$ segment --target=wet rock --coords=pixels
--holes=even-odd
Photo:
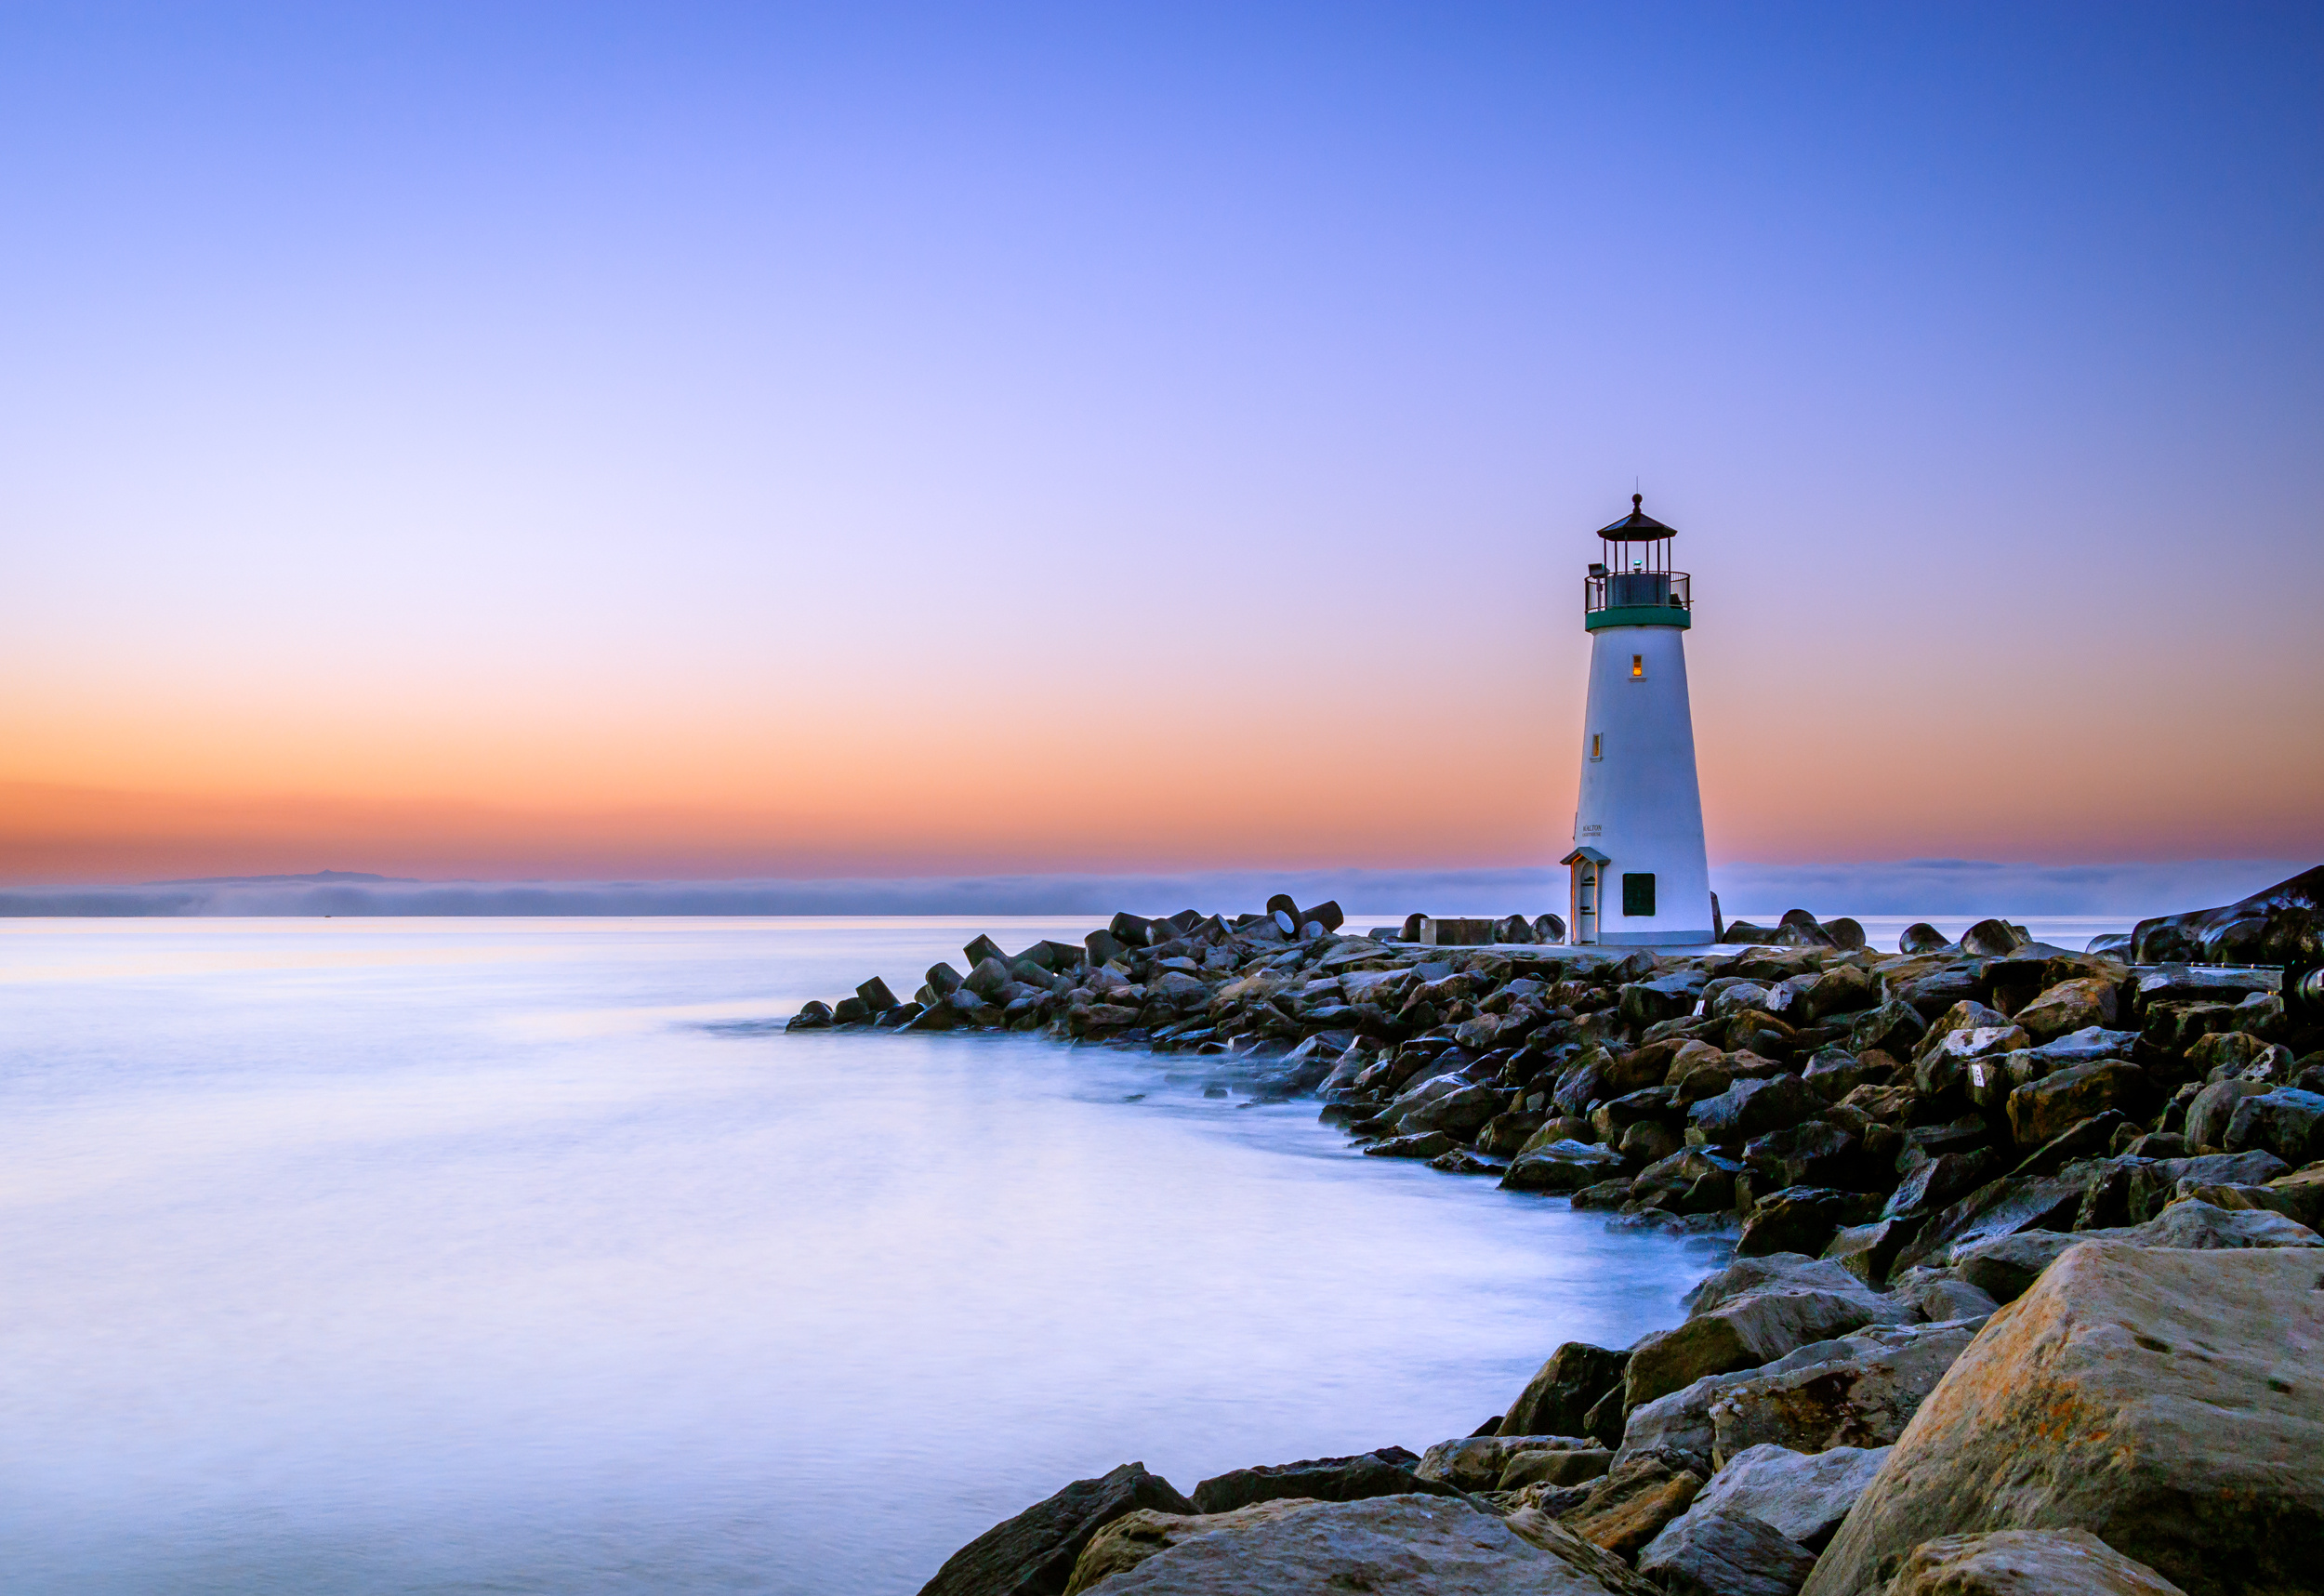
[[[1691,1015],[1702,990],[1703,978],[1698,970],[1624,985],[1619,992],[1619,1011],[1625,1022],[1640,1032],[1658,1022]]]
[[[1870,974],[1853,964],[1838,964],[1820,972],[1802,989],[1795,1005],[1800,1012],[1794,1017],[1797,1022],[1815,1023],[1829,1017],[1871,1010],[1880,1001],[1880,992]]]
[[[1378,1157],[1431,1160],[1459,1149],[1459,1142],[1444,1131],[1428,1131],[1415,1134],[1395,1136],[1364,1148],[1365,1155]]]
[[[1942,1537],[1916,1547],[1889,1591],[1891,1596],[2185,1596],[2185,1592],[2146,1565],[2124,1557],[2083,1529],[2006,1530],[1981,1536]]]
[[[897,1001],[891,991],[882,978],[875,975],[859,985],[855,990],[855,995],[864,1004],[868,1012],[876,1016],[896,1007]]]
[[[1080,1553],[1099,1529],[1131,1511],[1145,1508],[1176,1514],[1192,1514],[1195,1509],[1165,1480],[1147,1471],[1142,1463],[1129,1463],[1099,1478],[1077,1480],[1044,1501],[993,1527],[954,1553],[922,1589],[919,1596],[1044,1596],[1063,1590]]]
[[[1871,1192],[1894,1181],[1895,1148],[1884,1145],[1885,1157],[1836,1118],[1816,1117],[1748,1141],[1740,1156],[1758,1187],[1817,1186],[1855,1193]],[[1884,1144],[1896,1139],[1868,1125],[1864,1129]]]
[[[1894,1286],[1895,1295],[1910,1304],[1926,1322],[1942,1322],[1957,1319],[1981,1319],[1988,1316],[2000,1306],[1989,1295],[1965,1282],[1947,1276],[1932,1276],[1919,1271],[1920,1277]]]
[[[2174,1250],[2095,1242],[2071,1249],[1958,1361],[1929,1399],[1811,1576],[1807,1596],[1846,1596],[1879,1588],[1921,1546],[1939,1537],[2062,1525],[2086,1528],[2115,1550],[2197,1593],[2317,1590],[2316,1546],[2324,1538],[2324,1476],[2311,1462],[2324,1454],[2324,1299],[2316,1256],[2303,1249]]]
[[[2123,1239],[2151,1247],[2182,1249],[2315,1248],[2324,1246],[2324,1236],[2283,1214],[2266,1209],[2226,1209],[2200,1201],[2182,1200],[2175,1202],[2155,1220],[2119,1233]]]
[[[1486,1491],[1499,1488],[1505,1471],[1519,1458],[1537,1453],[1568,1453],[1604,1451],[1592,1442],[1578,1436],[1495,1434],[1446,1441],[1430,1447],[1415,1469],[1418,1479],[1439,1483],[1465,1491]]]
[[[1598,1104],[1591,1115],[1591,1126],[1600,1138],[1610,1142],[1618,1141],[1623,1131],[1639,1122],[1667,1120],[1677,1116],[1673,1090],[1666,1087],[1653,1087],[1631,1092]]]
[[[1858,1054],[1835,1047],[1817,1050],[1802,1072],[1803,1081],[1829,1101],[1836,1102],[1857,1087],[1865,1084],[1884,1085],[1894,1079],[1897,1066],[1894,1058],[1878,1049],[1868,1049]]]
[[[1446,1483],[1419,1480],[1415,1471],[1421,1459],[1405,1448],[1392,1446],[1355,1456],[1298,1460],[1290,1463],[1236,1470],[1201,1482],[1191,1495],[1195,1506],[1204,1514],[1222,1513],[1258,1502],[1291,1498],[1343,1502],[1404,1493],[1454,1495],[1457,1488]]]
[[[1568,1193],[1578,1191],[1619,1171],[1623,1164],[1622,1156],[1613,1149],[1573,1141],[1562,1141],[1526,1150],[1512,1160],[1500,1183],[1508,1190],[1546,1193]]]
[[[2296,1088],[2283,1088],[2242,1099],[2237,1103],[2225,1134],[2224,1145],[2230,1154],[2257,1149],[2268,1152],[2295,1166],[2324,1158],[2324,1095]]]
[[[2014,1139],[2021,1148],[2045,1143],[2077,1123],[2107,1111],[2135,1116],[2148,1110],[2153,1092],[2145,1072],[2128,1062],[2110,1061],[2073,1066],[2015,1088],[2008,1097],[2006,1110]]]
[[[2265,1083],[2246,1081],[2233,1077],[2203,1086],[2187,1108],[2184,1134],[2189,1145],[2199,1148],[2222,1148],[2236,1109],[2245,1098],[2263,1095],[2269,1089]]]
[[[1836,1532],[1856,1500],[1874,1479],[1889,1449],[1837,1446],[1811,1455],[1769,1443],[1747,1448],[1731,1457],[1697,1498],[1689,1514],[1708,1510],[1743,1513],[1762,1521],[1802,1547],[1819,1551]]]
[[[1673,1596],[1793,1596],[1816,1563],[1815,1554],[1754,1516],[1697,1506],[1665,1527],[1639,1554],[1638,1569]]]
[[[1561,1344],[1521,1392],[1505,1415],[1501,1428],[1511,1434],[1588,1435],[1588,1414],[1599,1400],[1620,1386],[1630,1352],[1580,1342]]]
[[[1630,1198],[1624,1207],[1631,1209],[1653,1208],[1677,1215],[1720,1214],[1734,1207],[1739,1163],[1691,1146],[1646,1167],[1631,1183]]]
[[[1521,1592],[1541,1596],[1603,1596],[1611,1588],[1500,1519],[1461,1500],[1404,1495],[1338,1503],[1314,1502],[1267,1518],[1188,1535],[1096,1587],[1110,1596],[1251,1596],[1255,1593],[1393,1589],[1420,1596],[1495,1596]]]
[[[1463,1082],[1451,1089],[1432,1095],[1404,1111],[1396,1123],[1406,1135],[1441,1129],[1459,1139],[1468,1139],[1506,1109],[1509,1093],[1495,1087]]]
[[[1689,1319],[1670,1330],[1643,1339],[1633,1350],[1625,1373],[1625,1404],[1631,1409],[1684,1388],[1702,1377],[1757,1367],[1803,1345],[1829,1339],[1888,1315],[1893,1311],[1839,1266],[1794,1255],[1776,1254],[1762,1259],[1741,1260],[1708,1281]]]
[[[1311,1504],[1307,1499],[1274,1499],[1208,1514],[1190,1516],[1141,1510],[1120,1517],[1095,1533],[1076,1561],[1064,1589],[1064,1596],[1076,1596],[1115,1575],[1122,1573],[1182,1541],[1214,1531],[1266,1523]]]
[[[834,1022],[832,1008],[820,1000],[810,1000],[786,1023],[786,1032],[830,1028]]]
[[[1904,1249],[1917,1237],[1923,1221],[1919,1216],[1884,1218],[1867,1224],[1848,1226],[1837,1231],[1820,1255],[1823,1260],[1834,1262],[1875,1291],[1883,1287]]]
[[[1713,1462],[1721,1463],[1752,1446],[1770,1444],[1813,1454],[1834,1446],[1883,1447],[1896,1441],[1919,1406],[1974,1337],[1977,1325],[1935,1324],[1875,1328],[1843,1338],[1822,1351],[1820,1361],[1745,1380],[1725,1390],[1709,1407],[1714,1432]],[[1805,1349],[1785,1361],[1794,1365],[1809,1355]]]
[[[1745,1221],[1736,1246],[1737,1255],[1747,1257],[1780,1253],[1817,1256],[1843,1226],[1868,1218],[1868,1207],[1878,1201],[1863,1194],[1816,1187],[1798,1186],[1784,1188],[1759,1199]]]
[[[2119,1016],[2120,986],[2117,981],[2100,975],[2063,982],[2045,990],[2031,1002],[2017,1010],[2012,1018],[2040,1043],[2082,1029],[2113,1027]]]
[[[2318,866],[2227,906],[2140,921],[2131,933],[2133,959],[2140,964],[2163,964],[2176,961],[2244,966],[2324,963],[2324,866]]]
[[[1563,1489],[1588,1484],[1607,1473],[1615,1455],[1610,1449],[1595,1444],[1583,1447],[1530,1451],[1513,1457],[1503,1469],[1497,1488],[1513,1492],[1533,1484]]]
[[[1973,1192],[1990,1179],[1997,1160],[1988,1150],[1978,1148],[1961,1153],[1942,1153],[1923,1158],[1902,1179],[1887,1201],[1882,1211],[1889,1216],[1929,1213],[1945,1208]]]
[[[1697,1135],[1709,1145],[1736,1146],[1763,1134],[1789,1127],[1821,1113],[1829,1105],[1798,1076],[1779,1075],[1764,1079],[1737,1081],[1717,1096],[1695,1104],[1687,1113],[1690,1139]]]
[[[1592,1489],[1580,1506],[1562,1516],[1562,1522],[1576,1534],[1604,1550],[1625,1557],[1634,1555],[1690,1506],[1705,1481],[1691,1470],[1674,1469],[1660,1457],[1645,1452],[1622,1458]]]
[[[2022,930],[1999,919],[1986,919],[1974,925],[1961,934],[1960,944],[1964,952],[1985,957],[2002,957],[2026,945],[2030,940]]]
[[[1937,952],[1952,945],[1945,936],[1934,927],[1924,922],[1916,922],[1901,933],[1899,943],[1900,952],[1907,955],[1921,955]]]

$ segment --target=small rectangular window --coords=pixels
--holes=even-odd
[[[1643,679],[1645,673],[1643,654],[1633,654],[1631,673],[1632,679]]]
[[[1623,874],[1622,880],[1623,913],[1626,917],[1653,917],[1656,912],[1656,876],[1651,873]]]
[[[1602,758],[1602,734],[1592,733],[1591,738],[1590,758],[1593,759]]]

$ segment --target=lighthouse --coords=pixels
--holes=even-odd
[[[1670,565],[1674,530],[1644,514],[1642,495],[1634,495],[1632,513],[1598,531],[1604,558],[1588,567],[1583,623],[1592,641],[1573,851],[1563,863],[1571,870],[1569,939],[1579,944],[1681,945],[1713,942],[1713,918],[1684,647],[1692,614],[1689,577]]]

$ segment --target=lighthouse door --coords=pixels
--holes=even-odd
[[[1595,849],[1587,847],[1576,850],[1562,862],[1571,870],[1572,943],[1578,945],[1596,944],[1600,940],[1600,902],[1607,856]]]

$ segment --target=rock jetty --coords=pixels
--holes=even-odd
[[[1670,1229],[1732,1231],[1736,1259],[1689,1296],[1685,1319],[1627,1348],[1558,1346],[1499,1416],[1419,1456],[1400,1448],[1237,1470],[1182,1496],[1137,1464],[1072,1485],[961,1549],[922,1594],[1377,1590],[1846,1596],[2324,1592],[2324,1003],[2316,1002],[2323,868],[2229,907],[2157,920],[2080,951],[2047,945],[1996,919],[1952,940],[1919,925],[1882,955],[1855,923],[1796,912],[1676,956],[1544,943],[1552,928],[1516,916],[1490,923],[1491,943],[1420,940],[1443,921],[1350,934],[1336,907],[1274,900],[1263,916],[1119,917],[1079,947],[1045,942],[1012,956],[984,937],[901,1003],[877,977],[838,1006],[808,1005],[797,1028],[1007,1029],[1203,1056],[1216,1088],[1274,1098],[1311,1092],[1365,1149]]]

